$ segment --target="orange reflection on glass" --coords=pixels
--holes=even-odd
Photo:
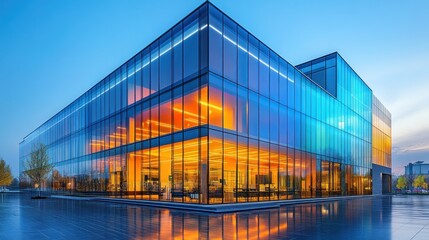
[[[207,123],[208,119],[209,111],[217,111],[216,115],[222,116],[222,105],[207,104],[208,87],[204,86],[197,90],[191,92],[183,97],[180,97],[157,104],[148,109],[138,110],[135,116],[128,117],[127,127],[123,126],[119,126],[112,128],[110,133],[104,136],[104,142],[97,142],[95,139],[90,141],[88,149],[92,153],[120,146],[129,143],[137,142],[161,136],[185,129],[195,127]]]
[[[210,86],[209,91],[209,104],[206,105],[209,107],[208,114],[209,112],[209,124],[214,126],[221,127],[222,127],[222,108],[219,106],[222,106],[222,91],[216,87]]]
[[[199,115],[198,110],[199,112],[198,99],[198,90],[184,96],[184,104],[183,113],[185,114],[184,119],[184,129],[194,127],[199,125]]]
[[[223,123],[225,129],[234,130],[235,132],[236,128],[236,120],[237,116],[236,107],[236,96],[228,93],[226,91],[223,93],[224,101]]]

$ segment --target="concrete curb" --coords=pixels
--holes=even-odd
[[[379,197],[381,196],[365,195],[360,196],[351,196],[337,197],[321,198],[301,199],[287,200],[256,202],[239,203],[227,204],[221,204],[207,205],[188,203],[184,203],[155,201],[141,200],[123,199],[100,197],[92,199],[101,202],[108,202],[113,203],[146,206],[160,208],[178,209],[179,210],[193,211],[211,213],[224,213],[255,210],[274,208],[277,208],[281,206],[288,205],[293,205],[313,203],[330,202],[334,201],[349,200],[361,198],[368,198]]]
[[[97,199],[97,197],[85,197],[73,196],[57,195],[51,195],[48,197],[52,198],[61,199],[71,200],[84,201],[92,201]]]

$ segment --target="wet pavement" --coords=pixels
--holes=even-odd
[[[429,196],[392,196],[365,198],[318,203],[304,204],[270,209],[221,214],[214,214],[193,212],[120,204],[50,198],[43,200],[31,200],[29,194],[9,193],[0,193],[0,239],[164,239],[285,239],[429,239]]]

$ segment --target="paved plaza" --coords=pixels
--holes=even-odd
[[[0,239],[164,239],[217,239],[221,238],[228,239],[309,239],[429,239],[429,196],[395,196],[375,197],[288,206],[263,210],[221,214],[202,213],[122,204],[49,198],[45,200],[31,200],[29,194],[9,193],[1,193],[0,198]]]

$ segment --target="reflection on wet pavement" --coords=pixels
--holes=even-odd
[[[429,239],[429,197],[421,196],[393,196],[366,198],[289,206],[272,209],[221,214],[212,214],[120,204],[105,203],[59,199],[31,200],[29,195],[23,194],[6,193],[0,195],[0,239],[140,239],[238,239],[306,239],[310,238],[321,239]]]

